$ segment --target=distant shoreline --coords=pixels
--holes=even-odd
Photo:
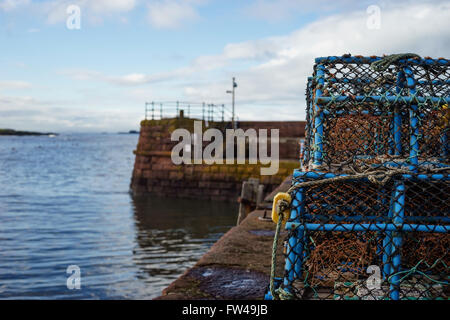
[[[47,132],[47,133],[28,131],[19,131],[11,129],[0,129],[0,136],[4,135],[5,136],[43,136],[58,135],[57,133]]]

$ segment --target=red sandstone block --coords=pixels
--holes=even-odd
[[[247,173],[251,173],[249,174],[253,173],[254,169],[254,168],[255,167],[250,165],[246,167],[245,172]]]
[[[224,173],[215,173],[214,176],[214,180],[218,181],[222,181],[228,176]]]
[[[221,196],[230,198],[230,199],[234,200],[234,197],[237,201],[237,195],[235,198],[234,195],[237,194],[237,190],[231,189],[221,189],[220,192]]]
[[[154,170],[154,177],[158,179],[168,179],[169,177],[169,173],[168,171],[164,171],[158,170],[160,171]]]
[[[206,173],[212,172],[211,171],[211,165],[206,165],[206,164],[202,166],[202,171]]]
[[[230,165],[223,165],[219,167],[219,172],[222,173],[227,173],[231,170],[229,168],[233,166]]]
[[[166,187],[170,186],[170,180],[163,180],[161,181],[160,182],[160,186],[162,187]]]
[[[144,178],[151,179],[153,177],[153,173],[152,170],[144,170],[142,175],[143,175]]]
[[[161,143],[164,144],[168,144],[175,145],[179,142],[175,141],[172,141],[170,137],[170,135],[166,137],[162,137],[161,139]]]
[[[229,183],[233,182],[233,175],[231,175],[227,173],[225,173],[220,181],[220,182]]]
[[[201,181],[196,180],[192,180],[191,183],[193,183],[188,186],[193,189],[198,189],[200,188],[199,185]]]
[[[246,171],[246,167],[243,165],[238,165],[237,168],[237,173],[240,174],[244,173]]]
[[[164,169],[164,165],[160,163],[156,163],[152,164],[152,170],[155,171],[163,171]]]
[[[172,164],[163,164],[162,166],[162,170],[167,171],[182,171],[182,167],[181,169],[179,166]]]
[[[272,176],[263,175],[261,176],[260,177],[260,183],[263,184],[269,184],[271,182],[271,178],[270,177]]]
[[[195,173],[196,172],[203,173],[203,165],[193,165],[193,169]]]
[[[152,131],[158,131],[158,132],[162,130],[163,128],[163,126],[161,125],[155,125],[150,127]]]
[[[140,170],[147,170],[151,169],[151,164],[149,163],[142,163],[144,164],[140,164],[139,167]]]
[[[227,189],[231,188],[234,184],[229,182],[221,182],[217,183],[217,186],[221,189]]]
[[[187,189],[194,188],[192,187],[198,188],[196,183],[192,184],[192,181],[187,181],[183,179],[179,180],[174,180],[175,183],[176,184],[171,187],[182,190]]]
[[[183,169],[186,175],[187,174],[193,174],[194,170],[194,166],[192,165],[185,165]]]
[[[138,155],[140,154],[136,155],[136,161],[139,163],[145,163],[147,161],[147,157],[142,155]]]
[[[219,172],[219,166],[215,165],[212,165],[210,168],[210,173],[215,173]]]
[[[182,180],[184,176],[183,172],[170,172],[169,175],[169,179],[174,180]]]
[[[200,181],[198,184],[199,188],[209,188],[211,186],[211,182],[209,181]]]
[[[211,197],[211,200],[216,201],[229,201],[229,198],[227,196],[221,195],[219,196],[215,196]]]
[[[184,180],[188,182],[194,181],[198,181],[197,180],[193,174],[184,173]]]

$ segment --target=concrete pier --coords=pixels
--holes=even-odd
[[[275,227],[274,222],[261,220],[264,215],[264,210],[257,210],[250,213],[240,225],[232,228],[220,239],[210,249],[196,264],[165,289],[157,300],[193,300],[206,299],[210,300],[235,299],[263,299],[269,284],[271,266],[272,246]],[[283,239],[288,235],[283,232],[280,237],[279,250],[277,257],[277,275],[283,275],[284,260],[281,248]],[[270,216],[268,208],[266,214]]]

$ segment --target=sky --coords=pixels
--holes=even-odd
[[[305,89],[307,76],[311,75],[315,57],[347,54],[376,55],[411,52],[424,56],[450,58],[450,1],[403,0],[389,1],[344,0],[340,1],[271,0],[0,0],[0,128],[62,132],[110,132],[136,130],[144,116],[145,101],[186,101],[224,104],[231,109],[231,96],[225,92],[231,89],[231,78],[236,76],[236,113],[240,120],[305,120]],[[79,16],[72,10],[79,7]]]

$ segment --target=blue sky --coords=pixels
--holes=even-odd
[[[347,53],[372,55],[385,53],[416,52],[422,55],[450,58],[450,6],[447,1],[417,1],[411,0],[385,1],[345,0],[341,1],[269,0],[228,1],[204,0],[0,0],[0,128],[49,131],[120,131],[138,128],[139,121],[143,118],[144,101],[181,100],[230,104],[230,96],[224,92],[230,88],[231,77],[235,76],[238,83],[236,105],[239,118],[249,120],[304,120],[304,91],[306,78],[311,72],[314,57]],[[69,5],[77,5],[81,10],[81,29],[69,30],[65,24],[69,15],[66,11]],[[366,10],[371,4],[380,8],[380,28],[367,28],[367,21],[371,15]]]

